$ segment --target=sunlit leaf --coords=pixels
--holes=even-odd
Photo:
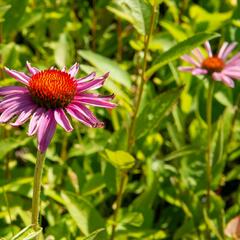
[[[79,55],[89,62],[94,66],[98,68],[102,73],[110,72],[110,75],[113,80],[120,84],[121,84],[129,89],[131,85],[131,79],[128,73],[122,69],[121,68],[118,63],[113,60],[107,58],[101,55],[100,55],[88,50],[82,50],[78,51]]]
[[[107,159],[111,164],[117,168],[122,170],[126,170],[132,168],[134,166],[135,162],[135,160],[133,156],[126,152],[122,151],[112,151],[107,149],[106,151]]]

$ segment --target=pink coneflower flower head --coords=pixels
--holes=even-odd
[[[79,64],[74,64],[67,72],[66,69],[59,70],[52,68],[42,71],[32,66],[27,61],[27,66],[29,73],[28,75],[24,73],[9,69],[5,67],[5,71],[11,76],[23,84],[23,86],[9,86],[0,88],[0,95],[2,98],[0,101],[0,123],[5,123],[15,118],[15,121],[10,123],[13,126],[20,126],[30,119],[28,131],[28,135],[37,135],[38,145],[38,151],[45,152],[55,132],[57,124],[64,128],[67,132],[74,130],[68,117],[69,115],[89,127],[98,128],[104,126],[103,122],[99,121],[93,114],[86,105],[108,108],[113,108],[117,105],[109,101],[115,96],[103,96],[93,93],[87,92],[102,87],[109,73],[107,73],[100,77],[96,77],[94,72],[89,75],[82,78],[75,78],[79,68]]]
[[[228,55],[233,51],[237,44],[236,42],[230,44],[226,42],[224,42],[219,51],[217,55],[213,55],[211,47],[208,41],[204,44],[207,54],[206,58],[201,51],[197,48],[192,51],[192,55],[183,55],[181,58],[185,61],[191,64],[193,66],[182,66],[178,68],[181,71],[190,72],[194,75],[210,75],[213,80],[222,82],[226,85],[232,88],[234,87],[234,83],[233,79],[240,79],[240,53],[238,53],[234,56],[228,60],[227,59]]]

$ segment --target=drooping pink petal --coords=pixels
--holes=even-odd
[[[37,131],[39,126],[39,122],[41,122],[40,119],[44,116],[45,110],[44,108],[38,108],[34,113],[30,121],[28,131],[27,135],[28,134],[30,136],[34,135]]]
[[[77,103],[73,101],[69,106],[72,110],[73,109],[83,115],[83,117],[90,121],[92,125],[92,126],[96,126],[100,124],[101,124],[101,123],[87,107],[80,103]]]
[[[63,109],[57,109],[55,110],[54,111],[54,116],[57,123],[61,126],[68,132],[72,131],[73,129],[73,128],[70,122]]]
[[[219,58],[223,58],[222,57],[228,45],[228,42],[224,42],[222,46],[219,51],[218,56]]]
[[[200,62],[196,61],[195,59],[190,56],[186,54],[184,55],[180,58],[187,62],[194,65],[194,66],[199,67],[201,66]]]
[[[93,127],[93,124],[83,116],[80,112],[75,109],[74,110],[70,104],[68,107],[66,107],[67,112],[73,117],[78,120],[85,125],[89,127]]]
[[[14,123],[9,123],[13,126],[19,126],[25,123],[30,117],[35,110],[36,110],[37,106],[38,105],[31,105],[27,107],[22,110],[22,111]]]
[[[28,92],[28,89],[24,87],[18,86],[7,86],[5,87],[1,87],[0,90],[0,96],[2,96],[10,94],[24,93]]]
[[[225,61],[226,58],[233,50],[237,45],[237,42],[234,42],[230,44],[227,48],[222,56],[222,60],[223,58]]]
[[[27,107],[30,105],[32,105],[32,102],[26,101],[27,102],[22,102],[11,105],[12,106],[8,108],[3,111],[0,117],[0,123],[4,123],[8,121],[17,114],[21,112]]]
[[[212,78],[216,81],[222,81],[222,74],[218,72],[214,72],[212,75]]]
[[[68,73],[69,73],[71,77],[75,77],[75,76],[78,72],[79,68],[79,64],[77,63],[76,63],[70,68]]]
[[[204,75],[208,73],[209,72],[205,69],[199,68],[195,68],[192,72],[193,75]]]
[[[116,104],[107,101],[102,98],[96,98],[80,96],[76,96],[74,99],[74,101],[85,104],[94,106],[106,108],[111,108],[109,109],[116,107]]]
[[[7,108],[12,106],[16,104],[19,104],[25,102],[26,104],[30,103],[29,104],[33,103],[31,97],[28,95],[21,95],[23,96],[15,95],[9,95],[5,97],[4,98],[0,103],[0,108]]]
[[[193,72],[191,71],[195,68],[194,67],[188,66],[181,66],[177,68],[179,69],[177,70],[184,72]]]
[[[44,117],[39,120],[39,124],[37,134],[38,144],[38,148],[40,152],[44,153],[46,150],[51,141],[56,129],[56,124],[57,124],[54,117],[54,113],[53,110],[48,110],[48,111],[44,113]]]
[[[86,91],[89,90],[94,90],[99,88],[102,87],[105,81],[109,74],[110,73],[107,73],[105,74],[101,77],[98,78],[91,81],[82,83],[83,82],[77,82],[77,91],[80,92]]]
[[[11,76],[22,83],[26,85],[28,85],[28,80],[29,82],[30,77],[25,74],[26,73],[15,71],[16,70],[11,70],[6,67],[4,67],[5,70],[8,74],[9,75]]]
[[[36,68],[31,66],[31,65],[27,60],[26,65],[27,67],[29,72],[33,75],[39,72],[40,72],[40,70]]]
[[[222,75],[222,79],[223,83],[224,83],[228,86],[232,88],[235,86],[233,85],[235,85],[233,80],[229,77],[223,74]]]
[[[240,79],[240,71],[235,71],[225,70],[221,73],[232,78],[239,79]]]
[[[97,73],[93,72],[88,75],[84,77],[77,79],[78,82],[85,82],[93,80],[95,78],[96,74]]]
[[[209,57],[212,57],[213,56],[210,44],[207,40],[204,44],[205,48],[207,51]]]

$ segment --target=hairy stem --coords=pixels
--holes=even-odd
[[[41,184],[42,174],[45,157],[45,152],[43,153],[42,154],[39,150],[37,153],[37,159],[35,167],[34,178],[33,189],[32,208],[32,222],[33,228],[35,231],[38,230],[39,226],[39,220],[38,222],[39,217],[40,201]]]

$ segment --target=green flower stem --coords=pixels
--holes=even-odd
[[[207,115],[207,123],[208,129],[207,133],[208,137],[207,136],[208,142],[207,146],[206,159],[206,165],[207,183],[207,189],[206,202],[207,214],[209,217],[210,211],[210,194],[211,190],[212,172],[212,152],[211,154],[212,148],[212,105],[213,97],[214,85],[214,81],[210,79],[209,82],[208,90],[207,105],[206,113]],[[210,240],[210,233],[208,227],[207,228],[207,235]]]
[[[210,193],[211,189],[212,171],[212,156],[211,152],[212,132],[212,105],[213,95],[214,85],[214,81],[210,80],[209,83],[208,91],[207,108],[207,117],[208,135],[208,141],[206,158],[207,174],[207,208],[209,214],[210,204]]]
[[[39,226],[39,222],[38,221],[39,217],[40,201],[41,184],[42,174],[45,157],[45,152],[43,153],[42,154],[39,150],[37,153],[37,159],[35,167],[34,178],[33,189],[32,208],[32,222],[33,228],[35,231],[38,230]]]

